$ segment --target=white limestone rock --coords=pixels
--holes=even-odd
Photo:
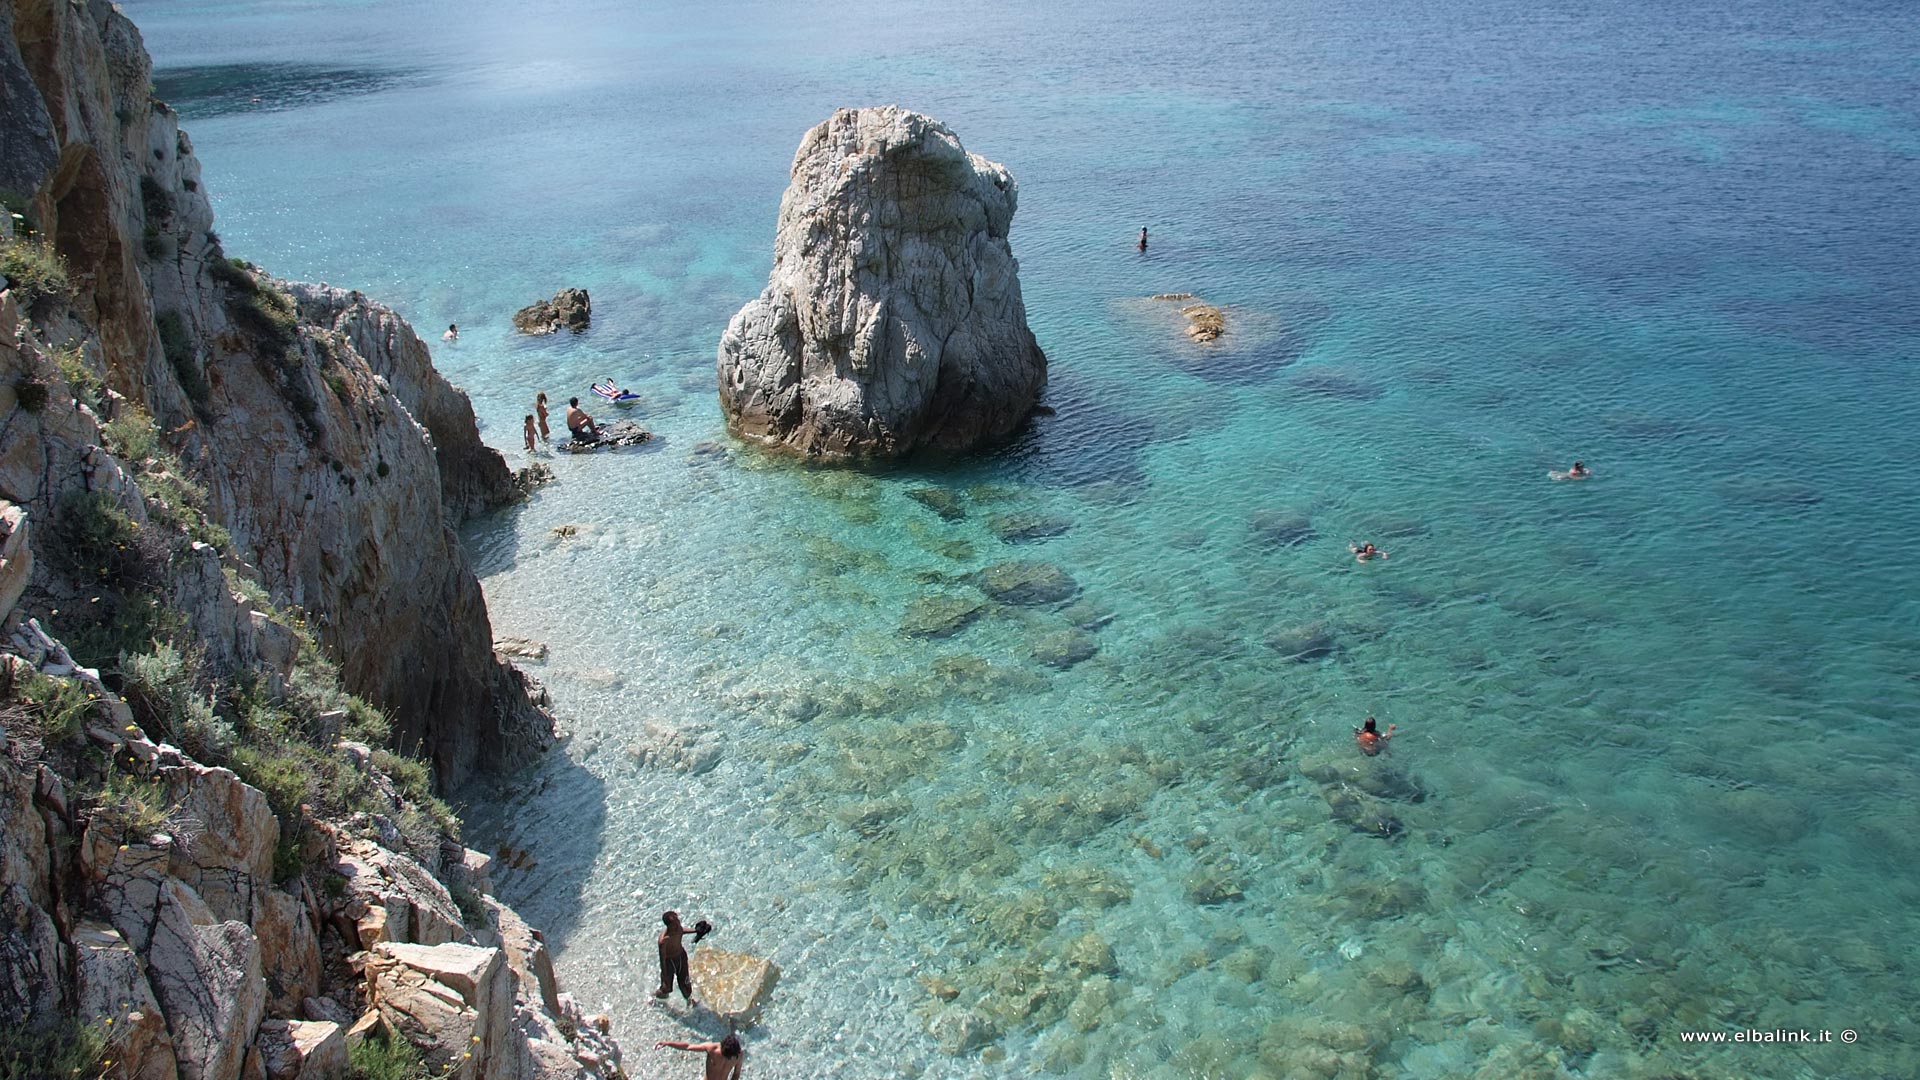
[[[774,268],[765,291],[735,314],[721,340],[718,365],[720,401],[732,431],[743,437],[825,458],[890,458],[920,447],[959,451],[1010,433],[1028,416],[1046,379],[1046,359],[1028,326],[1007,231],[1017,203],[1017,187],[1005,167],[966,152],[953,132],[934,119],[896,106],[841,110],[806,134],[797,153],[778,219]]]
[[[166,1018],[182,1080],[232,1080],[239,1076],[248,1045],[264,1014],[266,994],[258,943],[245,923],[216,920],[208,907],[185,884],[170,878],[164,884],[147,957],[149,980]]]
[[[412,860],[364,839],[345,842],[333,869],[346,878],[346,894],[340,911],[358,928],[361,948],[371,948],[384,941],[404,941],[432,946],[455,941],[465,935],[464,921],[447,888]]]
[[[516,1037],[511,979],[501,950],[448,942],[433,947],[385,941],[376,945],[366,967],[369,993],[388,1028],[421,1048],[434,1075],[464,1080],[502,1080],[517,1073],[522,1050]]]
[[[82,922],[73,930],[74,978],[79,1021],[113,1029],[115,1050],[127,1080],[177,1080],[178,1068],[165,1021],[139,959],[121,935],[111,927],[100,923]]]
[[[261,1024],[255,1041],[267,1080],[338,1080],[346,1075],[349,1064],[348,1050],[343,1027],[337,1023],[270,1020]]]

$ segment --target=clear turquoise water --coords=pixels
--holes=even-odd
[[[430,329],[459,321],[463,340],[435,352],[511,458],[534,390],[562,398],[606,374],[641,391],[658,446],[622,457],[552,459],[558,482],[469,536],[499,631],[550,642],[544,678],[573,737],[546,769],[474,795],[474,840],[532,851],[501,891],[551,930],[564,980],[626,1036],[634,1074],[680,1068],[644,1047],[718,1022],[649,1004],[652,924],[667,905],[714,916],[718,946],[773,956],[786,974],[747,1041],[755,1067],[790,1075],[1849,1077],[1914,1076],[1920,703],[1919,380],[1919,31],[1900,3],[1513,4],[930,5],[322,4],[128,1],[201,154],[227,248],[287,275],[361,287]],[[935,114],[1022,184],[1013,240],[1058,412],[1012,446],[956,468],[818,472],[737,448],[718,460],[713,355],[724,320],[765,282],[778,197],[799,135],[837,106],[891,101]],[[909,605],[929,593],[979,597],[968,575],[1004,559],[1042,559],[1074,575],[1083,608],[994,608],[948,639],[903,636]],[[595,329],[576,340],[517,340],[506,315],[566,284],[593,291]],[[1202,350],[1148,293],[1191,291],[1230,308],[1229,337]],[[635,760],[663,726],[720,746],[720,765],[696,776]],[[1828,1029],[1829,1044],[1696,1047],[1682,1030]],[[1094,657],[1063,671],[1035,661],[1034,646],[1100,611]],[[1057,538],[1005,545],[993,518],[1031,512],[1071,522]],[[1401,725],[1389,758],[1359,759],[1348,732],[1366,714]],[[1333,639],[1327,656],[1289,661],[1268,639],[1316,623]],[[960,491],[968,517],[946,522],[908,495],[928,485]],[[940,1042],[968,1011],[991,1042],[955,1057]],[[1377,539],[1392,561],[1356,567],[1347,539]],[[1578,456],[1598,473],[1587,485],[1545,479]],[[1303,515],[1312,535],[1280,545],[1271,522]]]

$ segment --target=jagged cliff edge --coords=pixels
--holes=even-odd
[[[357,293],[278,281],[222,252],[190,142],[150,87],[151,66],[134,25],[103,0],[12,0],[0,6],[0,187],[7,286],[0,294],[0,793],[0,1021],[14,1039],[67,1030],[110,1035],[111,1073],[142,1078],[339,1075],[347,1036],[378,1027],[423,1049],[436,1075],[496,1078],[615,1076],[618,1050],[556,988],[540,937],[488,896],[487,859],[464,848],[417,765],[364,739],[427,755],[442,785],[527,762],[553,739],[538,688],[493,653],[484,601],[452,528],[516,496],[516,479],[479,439],[468,399],[433,371],[426,347],[401,318]]]

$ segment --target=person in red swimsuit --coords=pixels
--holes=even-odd
[[[1377,721],[1372,717],[1368,717],[1361,728],[1355,729],[1356,742],[1363,753],[1369,756],[1377,755],[1383,750],[1398,725],[1390,724],[1386,732],[1382,733],[1377,728]]]

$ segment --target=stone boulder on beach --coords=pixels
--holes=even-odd
[[[774,266],[766,290],[732,317],[719,346],[719,397],[730,428],[741,437],[829,459],[886,458],[922,447],[958,451],[1009,434],[1031,413],[1046,379],[1046,359],[1028,324],[1008,235],[1018,189],[1005,167],[967,152],[953,132],[931,117],[888,106],[838,111],[803,137],[778,217]]]

